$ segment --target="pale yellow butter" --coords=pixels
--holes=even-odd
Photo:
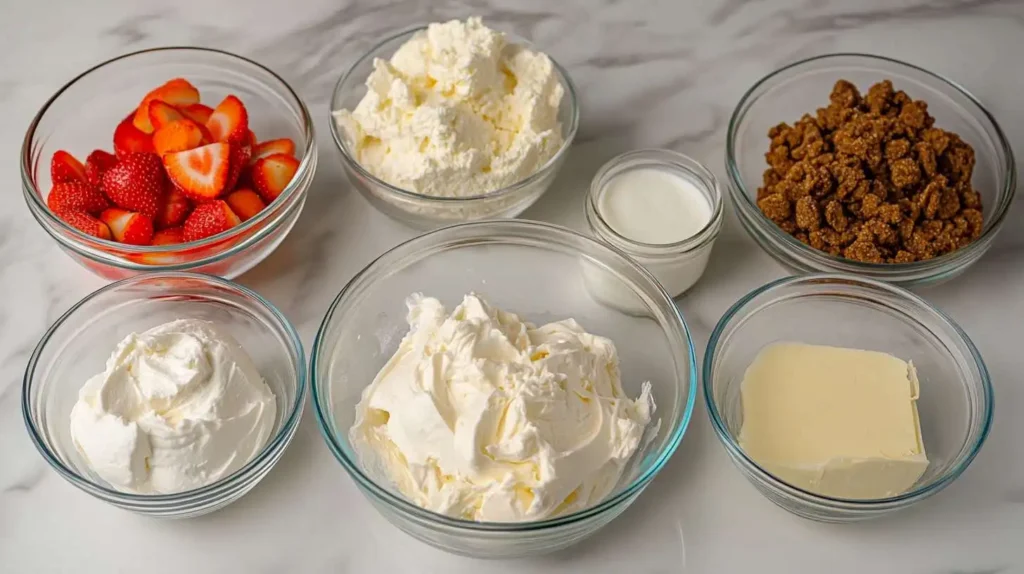
[[[837,498],[872,499],[894,496],[909,490],[923,474],[928,465],[921,434],[916,402],[919,394],[919,385],[913,365],[886,353],[795,343],[777,343],[763,348],[746,371],[741,387],[743,423],[739,439],[743,450],[766,470],[785,482],[805,490]]]

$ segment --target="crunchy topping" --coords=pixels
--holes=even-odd
[[[974,149],[956,134],[935,127],[926,102],[912,99],[887,80],[874,84],[863,97],[852,83],[840,79],[833,88],[829,105],[801,118],[793,126],[783,123],[769,129],[770,147],[765,156],[770,169],[764,171],[762,187],[758,190],[757,203],[762,213],[795,238],[817,249],[852,260],[877,263],[903,263],[928,259],[959,249],[979,237],[983,228],[980,194],[970,185],[975,161]]]

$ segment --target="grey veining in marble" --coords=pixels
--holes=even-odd
[[[591,540],[559,554],[516,562],[481,562],[446,555],[405,537],[377,515],[323,446],[308,408],[295,441],[273,472],[245,499],[214,515],[185,522],[153,521],[109,508],[76,490],[49,469],[26,437],[20,414],[20,378],[37,339],[58,315],[102,282],[68,260],[31,218],[20,194],[17,158],[25,128],[40,105],[64,82],[91,65],[124,52],[162,45],[198,45],[221,48],[258,60],[283,75],[305,99],[319,123],[321,158],[316,182],[299,225],[276,253],[240,279],[279,305],[298,326],[307,347],[328,304],[345,282],[376,255],[415,233],[381,216],[346,185],[326,128],[328,94],[346,66],[383,36],[414,24],[478,14],[495,27],[529,38],[569,69],[581,95],[581,130],[563,173],[551,191],[523,216],[582,228],[582,196],[596,167],[617,153],[637,147],[668,147],[695,156],[722,176],[725,128],[733,105],[756,78],[795,59],[832,51],[866,51],[910,61],[959,81],[989,107],[1020,154],[1024,147],[1024,2],[989,0],[604,0],[478,0],[445,2],[312,0],[296,2],[182,0],[162,3],[0,0],[0,158],[7,193],[0,195],[0,523],[0,570],[7,572],[340,572],[463,573],[478,572],[809,573],[1006,574],[1024,573],[1024,402],[1019,343],[1024,337],[1024,200],[1016,201],[1008,224],[989,254],[960,279],[924,293],[968,330],[987,361],[996,391],[997,413],[987,445],[963,477],[941,494],[909,511],[871,523],[846,526],[819,525],[790,516],[760,496],[732,467],[717,442],[700,405],[682,446],[665,470],[630,510]],[[701,350],[720,314],[743,293],[786,272],[751,243],[730,212],[705,279],[679,302]]]

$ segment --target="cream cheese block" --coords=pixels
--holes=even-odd
[[[741,448],[764,469],[790,485],[818,494],[844,499],[874,499],[896,496],[910,489],[924,473],[929,463],[923,445],[916,402],[919,395],[919,383],[913,365],[886,353],[797,343],[776,343],[763,348],[746,371],[741,387],[743,422],[739,439]]]

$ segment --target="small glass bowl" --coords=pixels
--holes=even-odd
[[[180,518],[197,516],[217,510],[236,500],[253,488],[275,465],[295,434],[304,404],[306,371],[303,349],[295,329],[278,309],[253,291],[220,278],[187,273],[162,272],[135,276],[103,287],[73,306],[50,327],[33,352],[26,370],[22,394],[22,413],[31,439],[45,460],[64,478],[82,490],[117,507],[155,517]],[[92,471],[73,444],[70,434],[70,414],[82,385],[90,376],[103,371],[108,354],[130,332],[139,332],[179,318],[210,320],[233,336],[252,357],[266,383],[276,395],[277,414],[274,433],[260,453],[235,473],[202,488],[172,494],[144,495],[119,492]]]
[[[558,115],[564,141],[561,147],[550,160],[535,173],[516,184],[481,195],[465,197],[433,197],[398,188],[379,179],[358,163],[332,113],[344,109],[353,110],[366,93],[365,81],[373,69],[373,63],[376,58],[387,59],[415,34],[427,28],[422,26],[401,32],[382,41],[357,60],[338,82],[332,95],[330,126],[334,141],[341,153],[342,163],[349,180],[362,195],[383,213],[414,228],[427,229],[454,223],[493,218],[514,218],[539,199],[550,186],[563,164],[578,128],[579,114],[576,91],[567,70],[551,59],[565,92]],[[513,34],[506,33],[507,41],[537,50],[530,42]]]
[[[976,98],[955,82],[910,64],[878,56],[859,54],[832,54],[810,58],[784,67],[762,78],[741,99],[731,116],[726,143],[726,169],[730,182],[729,191],[743,227],[768,254],[796,272],[833,272],[850,273],[906,286],[937,284],[955,277],[980,258],[990,247],[1005,218],[1016,191],[1016,169],[1013,153],[1003,132],[995,120]],[[764,157],[769,145],[768,130],[781,122],[793,122],[827,104],[834,82],[845,78],[862,90],[883,79],[891,79],[894,87],[928,103],[928,111],[936,120],[936,126],[959,134],[977,153],[972,183],[982,196],[984,223],[983,235],[969,245],[950,253],[928,260],[902,264],[877,264],[860,262],[834,256],[806,245],[783,231],[762,213],[755,202],[767,164]]]
[[[980,450],[992,423],[993,392],[988,373],[977,349],[965,333],[953,320],[918,296],[884,282],[847,275],[815,274],[781,279],[756,289],[733,305],[720,320],[710,338],[703,364],[704,397],[714,429],[735,465],[768,499],[798,516],[826,522],[850,522],[872,518],[907,507],[941,491],[963,473]],[[880,351],[914,363],[919,379],[921,396],[917,402],[924,446],[930,465],[913,489],[894,497],[868,500],[839,499],[820,495],[788,485],[767,472],[742,450],[737,440],[743,422],[740,390],[745,371],[762,347],[781,340]]]
[[[395,526],[418,539],[448,552],[484,558],[501,558],[535,555],[564,548],[585,538],[615,518],[635,500],[669,459],[682,439],[692,413],[696,389],[695,357],[687,326],[670,298],[649,273],[618,251],[567,229],[537,222],[507,220],[457,224],[417,237],[387,252],[358,274],[339,294],[324,317],[311,353],[311,383],[316,417],[328,447],[377,510]],[[451,309],[469,292],[479,292],[493,304],[537,324],[574,317],[587,331],[612,338],[621,361],[623,388],[630,397],[638,396],[643,381],[651,381],[660,427],[648,426],[649,446],[635,454],[615,488],[605,500],[583,511],[542,521],[517,523],[477,522],[453,518],[422,509],[396,490],[389,478],[363,466],[348,437],[362,393],[393,354],[407,331],[405,298],[416,292],[437,297]],[[584,279],[581,261],[604,269],[631,291],[649,312],[645,317],[632,316],[582,295]]]
[[[703,164],[685,155],[669,150],[649,149],[628,152],[615,157],[599,169],[592,181],[585,205],[586,217],[591,233],[600,239],[624,251],[653,274],[672,297],[678,297],[695,284],[703,274],[712,251],[715,240],[722,226],[723,215],[722,194],[716,178]],[[710,208],[711,217],[702,229],[692,236],[681,241],[669,244],[651,244],[633,240],[615,231],[600,212],[601,198],[611,180],[624,172],[639,168],[655,168],[669,171],[689,181],[702,192]]]
[[[245,272],[267,257],[284,239],[299,217],[316,169],[317,153],[314,130],[307,108],[293,89],[271,70],[240,56],[213,49],[174,47],[153,49],[123,55],[93,67],[70,81],[45,103],[28,128],[21,152],[22,187],[26,202],[36,220],[70,257],[103,278],[115,280],[150,271],[195,271],[233,278]],[[82,233],[54,215],[45,204],[51,185],[49,166],[52,153],[61,148],[83,161],[93,148],[111,151],[111,138],[117,124],[133,109],[147,92],[175,77],[185,77],[199,89],[204,103],[214,106],[227,94],[236,94],[246,105],[251,129],[261,139],[292,138],[300,164],[294,178],[278,198],[256,216],[227,231],[192,243],[158,246],[136,246],[101,239]]]

